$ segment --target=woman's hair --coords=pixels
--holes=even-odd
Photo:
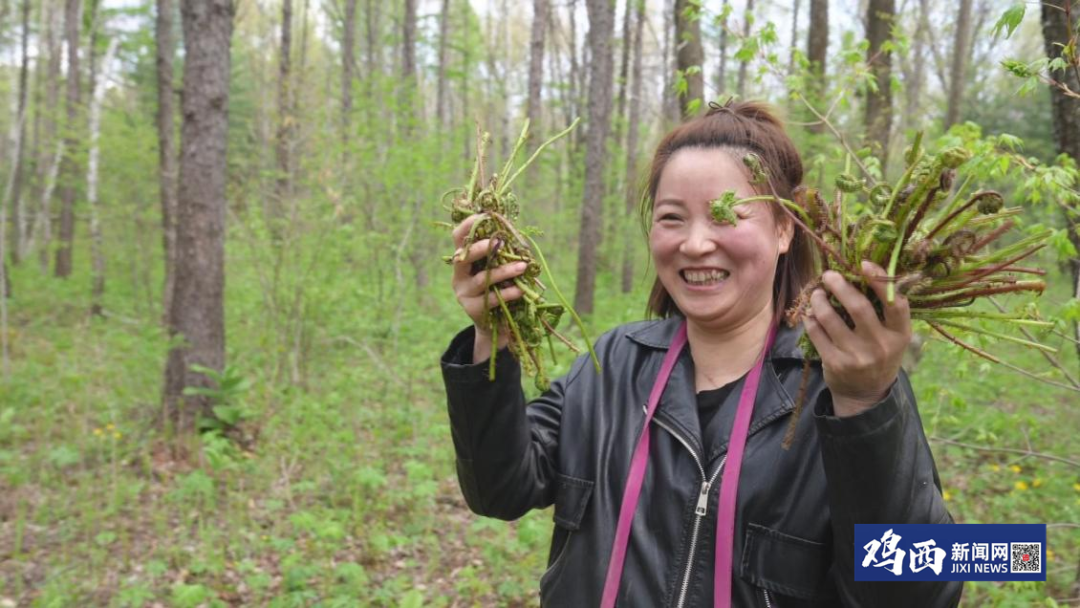
[[[641,206],[641,221],[647,236],[650,227],[655,197],[662,172],[675,152],[685,148],[717,148],[729,152],[741,168],[743,155],[751,151],[759,156],[768,175],[768,183],[753,187],[758,194],[775,194],[790,201],[793,189],[804,179],[802,161],[794,144],[769,106],[763,102],[730,100],[723,105],[711,103],[707,113],[678,126],[668,133],[658,145],[649,169]],[[815,251],[812,241],[795,226],[789,251],[779,256],[773,286],[775,319],[779,320],[813,276],[815,265]],[[682,314],[658,278],[654,282],[647,306],[647,312],[660,317]],[[790,222],[780,203],[768,203],[777,222]]]

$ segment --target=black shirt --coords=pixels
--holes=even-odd
[[[702,445],[705,454],[711,454],[720,442],[720,437],[707,432],[706,429],[717,428],[712,423],[719,413],[724,402],[736,386],[741,383],[739,379],[718,388],[697,392],[697,401],[700,426],[702,430]]]

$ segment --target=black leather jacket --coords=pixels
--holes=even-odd
[[[832,416],[831,398],[818,365],[812,367],[803,411],[791,450],[781,448],[800,382],[803,358],[796,341],[801,330],[781,328],[764,368],[747,440],[737,504],[732,606],[845,606],[926,608],[958,605],[962,582],[854,582],[854,523],[951,523],[941,492],[939,479],[906,376],[902,374],[885,399],[864,413],[843,419]],[[603,335],[596,344],[602,375],[584,355],[548,391],[526,406],[520,383],[520,367],[505,348],[497,353],[495,382],[488,381],[488,363],[472,364],[473,329],[467,329],[455,337],[442,360],[460,486],[469,507],[478,514],[509,520],[554,503],[554,530],[548,568],[539,584],[542,605],[561,607],[599,606],[631,454],[642,428],[647,398],[680,318],[627,324]],[[618,606],[711,606],[718,486],[713,484],[706,514],[698,517],[694,511],[705,476],[712,479],[723,463],[742,379],[705,432],[725,439],[703,455],[691,354],[685,347],[654,416],[648,467],[630,538],[618,600]]]

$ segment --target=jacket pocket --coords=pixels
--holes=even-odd
[[[553,518],[556,526],[553,532],[552,545],[547,569],[540,580],[541,594],[543,603],[550,599],[550,591],[564,569],[571,540],[580,529],[593,488],[594,482],[565,475],[557,474],[557,490]]]
[[[812,601],[822,599],[830,593],[827,577],[832,564],[831,547],[827,544],[797,537],[755,524],[748,524],[742,555],[741,578],[767,593],[761,595],[769,598],[768,602],[774,608],[778,605],[777,595]]]

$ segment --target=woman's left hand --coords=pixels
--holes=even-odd
[[[887,285],[885,269],[864,260],[861,270],[884,307],[884,322],[879,318],[870,300],[836,271],[826,271],[822,278],[823,286],[834,296],[853,319],[855,327],[851,329],[833,308],[825,291],[819,288],[811,295],[809,315],[804,318],[805,330],[821,356],[825,379],[833,398],[834,414],[840,417],[855,415],[869,408],[884,398],[898,375],[903,354],[911,339],[911,318],[907,299],[898,293],[891,305],[887,303],[886,293]]]

